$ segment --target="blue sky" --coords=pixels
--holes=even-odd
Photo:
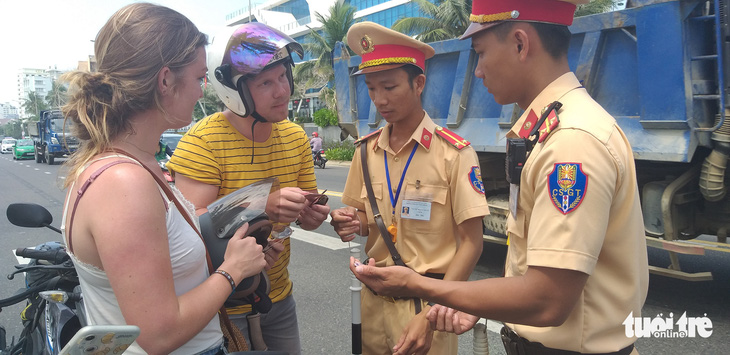
[[[19,68],[42,68],[55,67],[60,70],[75,69],[78,61],[83,60],[93,53],[93,40],[101,27],[112,14],[124,5],[139,1],[127,0],[0,0],[0,30],[3,50],[0,54],[0,103],[8,102],[17,106],[17,73]],[[190,18],[204,33],[211,35],[219,28],[225,25],[225,15],[248,6],[248,0],[152,0],[151,2],[173,8]],[[252,0],[252,5],[263,1]]]

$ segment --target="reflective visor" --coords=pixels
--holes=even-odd
[[[231,63],[232,69],[236,72],[232,75],[255,75],[261,72],[269,63],[275,62],[288,56],[288,49],[298,53],[302,58],[303,54],[302,47],[290,37],[283,33],[260,23],[251,23],[246,26],[243,26],[236,30],[229,41],[225,51],[223,63]]]

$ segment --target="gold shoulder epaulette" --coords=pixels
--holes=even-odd
[[[383,129],[383,127],[379,128],[379,129],[356,140],[354,144],[358,145],[359,144],[373,137],[379,136]]]
[[[451,131],[443,127],[437,126],[436,129],[436,134],[444,139],[457,149],[460,150],[470,145],[470,142]]]

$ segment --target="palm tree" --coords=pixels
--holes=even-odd
[[[339,1],[329,8],[329,14],[323,15],[317,12],[314,17],[322,24],[321,33],[311,28],[306,42],[302,44],[306,53],[310,53],[313,59],[296,65],[294,72],[297,89],[293,97],[302,97],[307,89],[314,88],[320,88],[334,80],[334,71],[332,65],[332,53],[337,42],[344,42],[349,28],[356,22],[354,16],[356,9],[348,4]],[[324,100],[331,103],[331,100]]]
[[[23,100],[22,107],[26,117],[32,117],[36,122],[39,118],[39,113],[41,110],[45,110],[49,109],[48,105],[42,97],[34,91],[30,91],[27,98]]]
[[[393,24],[392,29],[410,35],[416,35],[417,39],[427,43],[460,37],[470,24],[469,16],[471,12],[472,0],[438,0],[433,3],[427,0],[411,0],[418,5],[425,17],[413,17],[400,19]],[[589,3],[577,7],[575,17],[604,12],[610,10],[615,4],[627,0],[594,0]]]
[[[579,5],[575,13],[575,17],[585,16],[587,15],[605,12],[609,10],[614,7],[618,3],[622,3],[627,0],[594,0],[586,4]]]
[[[67,91],[66,87],[62,85],[58,85],[56,81],[53,81],[51,91],[46,95],[45,99],[48,104],[53,108],[59,108],[64,105],[65,105],[68,99],[67,95]]]
[[[427,43],[460,37],[471,23],[469,19],[472,5],[472,0],[440,0],[433,3],[427,0],[413,0],[419,7],[426,17],[412,17],[400,19],[393,24],[392,29],[396,31],[410,35],[416,35],[417,39]]]
[[[207,86],[203,90],[203,97],[198,100],[198,104],[195,108],[193,114],[193,120],[197,121],[207,116],[217,112],[225,110],[225,106],[212,88],[213,87],[205,85]]]

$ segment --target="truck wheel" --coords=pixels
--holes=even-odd
[[[54,164],[54,155],[49,152],[46,149],[44,156],[45,160],[49,166]]]
[[[34,154],[36,163],[42,163],[43,161],[43,155],[38,152],[38,148],[37,147],[34,151]]]

